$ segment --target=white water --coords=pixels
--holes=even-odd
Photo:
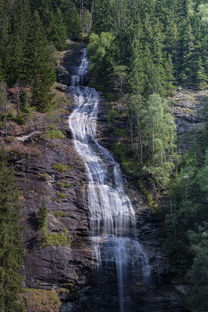
[[[133,276],[134,280],[144,284],[148,284],[150,279],[150,268],[148,258],[143,247],[138,241],[136,236],[135,213],[131,202],[124,189],[123,181],[121,171],[119,165],[108,151],[97,142],[97,120],[99,101],[99,94],[95,89],[81,86],[78,85],[83,82],[83,76],[87,73],[88,67],[88,61],[86,53],[86,48],[83,52],[81,64],[77,70],[77,75],[72,76],[70,91],[74,98],[75,108],[69,119],[69,126],[72,132],[76,150],[84,162],[88,177],[88,205],[90,214],[91,232],[91,237],[94,248],[97,265],[100,270],[105,263],[113,263],[116,269],[119,300],[119,312],[125,312],[125,293],[128,286],[126,282],[126,278],[129,273]]]

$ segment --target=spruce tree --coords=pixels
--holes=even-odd
[[[25,64],[24,71],[27,78],[28,83],[32,85],[32,104],[37,107],[38,111],[45,111],[50,104],[51,98],[50,89],[55,79],[55,75],[53,67],[52,52],[50,47],[44,34],[43,27],[40,18],[39,13],[36,11],[33,16],[27,40],[25,58]]]
[[[208,83],[208,77],[206,73],[205,74],[205,70],[202,62],[202,58],[200,57],[199,56],[197,67],[196,80],[196,84],[199,89],[205,89],[207,87]]]
[[[48,36],[49,40],[53,42],[55,46],[58,50],[63,50],[66,48],[67,30],[66,25],[65,27],[63,15],[60,9],[58,8],[56,11],[51,13],[50,24],[49,22],[48,29]]]
[[[4,156],[1,152],[0,157],[0,229],[1,227],[0,236],[0,310],[3,312],[21,312],[22,308],[19,297],[21,290],[21,281],[20,268],[22,264],[23,251],[22,236],[22,228],[20,222],[21,217],[20,210],[20,206],[18,200],[18,195],[19,193],[14,175],[13,170],[9,168]]]

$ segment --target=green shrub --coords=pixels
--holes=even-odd
[[[71,168],[69,165],[64,164],[60,163],[57,163],[53,165],[53,168],[58,171],[61,172],[65,172]]]
[[[56,194],[57,197],[61,199],[62,199],[66,198],[65,194],[62,193],[57,191]]]
[[[7,143],[11,143],[15,141],[15,137],[11,136],[6,136],[5,138],[4,136],[4,141]]]
[[[46,138],[53,139],[60,139],[65,138],[65,136],[62,131],[58,130],[52,130],[48,131],[46,135],[45,134]]]
[[[47,220],[48,210],[45,206],[44,203],[42,203],[39,210],[38,215],[38,224],[39,222],[38,226],[40,230],[45,228],[47,225]]]
[[[69,213],[62,211],[55,211],[51,213],[53,214],[53,215],[58,218],[61,217],[65,217],[69,216]]]
[[[59,187],[66,188],[70,188],[74,185],[73,184],[62,182],[56,182],[56,185]]]
[[[24,114],[18,114],[16,118],[15,119],[16,123],[18,123],[20,125],[24,125],[26,121]]]
[[[72,239],[67,229],[65,229],[61,232],[57,233],[44,233],[43,236],[41,244],[43,247],[56,246],[65,246],[70,245]]]
[[[49,178],[50,177],[49,174],[45,173],[40,173],[38,176],[38,178],[42,181],[47,181]]]

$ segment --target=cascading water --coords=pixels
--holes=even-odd
[[[136,284],[145,285],[149,283],[150,277],[150,268],[148,258],[142,245],[138,242],[136,232],[136,222],[135,213],[130,200],[125,191],[122,176],[119,165],[108,151],[98,143],[96,135],[97,131],[97,120],[99,100],[99,95],[94,88],[79,86],[88,70],[88,62],[86,49],[83,49],[81,65],[77,69],[77,74],[72,76],[71,86],[69,90],[74,99],[75,107],[69,119],[69,125],[73,135],[74,143],[76,150],[84,162],[88,177],[88,205],[90,214],[91,232],[91,238],[94,249],[94,254],[96,258],[97,268],[101,280],[105,280],[106,274],[110,274],[109,267],[113,269],[116,274],[116,280],[118,299],[118,310],[121,312],[126,312],[126,304],[127,298]]]

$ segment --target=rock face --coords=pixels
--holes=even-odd
[[[29,119],[24,126],[19,126],[12,122],[8,124],[8,136],[0,139],[0,143],[8,154],[15,171],[19,187],[21,191],[22,210],[25,245],[24,265],[21,271],[24,277],[23,288],[51,290],[56,289],[63,301],[70,297],[76,297],[75,290],[86,285],[89,273],[93,265],[91,245],[88,238],[89,232],[88,212],[86,204],[86,178],[84,165],[75,152],[68,126],[68,117],[72,109],[70,97],[65,102],[57,111],[46,114],[37,113]],[[39,213],[42,206],[48,209],[44,229],[40,229]],[[56,93],[64,90],[68,87],[58,84]],[[70,241],[65,240],[62,234],[66,234]],[[48,240],[44,241],[45,234]]]
[[[85,171],[82,162],[76,154],[73,148],[71,138],[52,139],[48,139],[39,133],[35,137],[30,137],[22,143],[21,150],[27,147],[31,149],[31,155],[25,155],[15,152],[10,153],[10,160],[13,164],[22,194],[23,199],[23,218],[26,250],[25,255],[25,263],[23,271],[25,278],[24,283],[24,287],[49,289],[62,287],[66,284],[81,285],[86,282],[86,276],[91,266],[91,248],[88,242],[89,225],[88,224],[88,212],[86,206],[86,200],[85,196],[86,182]],[[47,223],[48,233],[61,233],[65,228],[69,232],[71,243],[65,246],[43,246],[41,243],[41,236],[38,227],[38,214],[42,204],[48,209]],[[67,122],[68,114],[65,117],[66,124],[61,123],[60,128],[64,133]],[[34,153],[31,146],[35,147],[39,153]]]
[[[87,246],[88,222],[88,212],[85,206],[85,175],[82,163],[74,152],[71,141],[67,139],[54,139],[53,143],[45,141],[38,141],[39,150],[41,151],[41,156],[28,159],[15,160],[15,169],[17,170],[18,180],[24,195],[24,204],[23,213],[24,217],[25,239],[27,248],[26,252],[24,273],[25,277],[25,287],[36,288],[48,288],[64,286],[65,283],[72,283],[81,284],[85,282],[86,277],[84,272],[90,267],[90,251]],[[62,231],[64,226],[69,231],[71,238],[71,246],[42,247],[40,241],[37,229],[37,216],[42,203],[49,211],[47,222],[48,230],[52,233],[58,233]],[[55,169],[56,164],[60,164],[70,166],[66,171],[62,172]]]
[[[202,132],[200,131],[204,128],[206,116],[206,109],[208,106],[208,90],[197,91],[195,90],[185,90],[181,89],[183,90],[178,91],[175,96],[169,98],[171,104],[172,113],[175,115],[178,135],[178,144],[179,152],[183,152],[191,148],[193,142],[193,138],[196,137],[196,134]]]

